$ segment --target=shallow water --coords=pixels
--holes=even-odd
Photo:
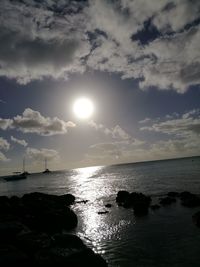
[[[146,267],[157,266],[199,266],[200,258],[199,248],[200,246],[200,230],[192,223],[192,216],[199,208],[189,209],[181,206],[179,202],[169,207],[162,208],[156,211],[150,211],[148,216],[140,218],[135,217],[131,209],[128,210],[117,206],[115,202],[116,193],[120,190],[139,191],[153,196],[153,201],[156,202],[159,196],[165,194],[169,191],[182,191],[187,190],[196,193],[200,193],[200,157],[195,158],[152,162],[132,164],[126,164],[114,166],[82,168],[69,171],[52,172],[51,174],[34,174],[30,176],[25,180],[10,182],[0,181],[0,195],[20,195],[30,192],[37,191],[55,194],[73,193],[78,200],[88,200],[87,204],[81,203],[77,203],[73,207],[79,218],[79,223],[75,232],[94,250],[102,255],[108,262],[110,266],[142,266]],[[106,210],[110,213],[100,215],[97,212]],[[107,209],[103,206],[107,203],[111,203],[112,207]]]

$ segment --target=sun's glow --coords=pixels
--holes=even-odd
[[[93,113],[94,109],[94,106],[91,100],[87,98],[83,97],[84,98],[80,98],[76,100],[73,106],[73,110],[76,116],[81,119],[85,119],[90,118]]]

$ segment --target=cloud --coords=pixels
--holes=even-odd
[[[49,161],[53,160],[57,160],[59,159],[59,155],[58,151],[52,149],[48,149],[44,148],[40,149],[32,148],[28,147],[26,150],[26,153],[28,157],[36,161],[39,161],[47,159]]]
[[[6,130],[7,129],[10,127],[11,127],[12,124],[12,120],[10,119],[6,119],[0,118],[0,129]]]
[[[118,125],[112,128],[108,128],[102,124],[99,124],[93,121],[89,121],[91,122],[88,122],[88,125],[95,129],[97,131],[99,131],[103,133],[108,136],[110,136],[114,139],[123,140],[130,140],[131,138],[131,136],[124,130]]]
[[[18,139],[12,136],[11,135],[11,140],[14,142],[23,146],[25,147],[29,144],[24,140]]]
[[[138,122],[141,124],[145,124],[151,121],[151,119],[150,118],[146,118]]]
[[[0,150],[3,150],[8,151],[10,147],[10,145],[7,140],[1,137],[0,138]]]
[[[11,160],[9,159],[8,159],[0,150],[0,161],[5,162],[7,162]]]
[[[76,127],[74,123],[70,121],[67,122],[59,119],[60,118],[54,117],[55,118],[46,117],[42,116],[39,111],[35,111],[29,108],[28,108],[26,109],[25,109],[22,115],[17,115],[17,116],[13,118],[12,126],[16,128],[25,133],[35,133],[39,135],[45,136],[49,136],[59,134],[63,134],[67,133],[67,129],[72,127]]]
[[[69,14],[69,10],[63,7],[63,13],[61,17],[56,11],[56,5],[50,5],[48,1],[44,1],[39,4],[38,1],[14,1],[16,2],[4,0],[0,2],[1,18],[0,41],[0,75],[15,79],[20,83],[24,84],[35,79],[41,79],[44,77],[50,77],[57,78],[62,77],[67,78],[68,73],[77,72],[83,72],[85,68],[81,62],[81,58],[88,54],[88,46],[86,36],[83,35],[84,20],[81,14],[76,16]],[[61,2],[59,2],[58,6],[61,9]]]
[[[10,145],[7,140],[1,137],[0,138],[0,150],[8,151],[10,149]],[[0,151],[0,161],[6,162],[10,160],[11,159],[9,159],[3,154],[4,153]]]
[[[200,4],[198,0],[175,0],[171,3],[167,0],[159,1],[137,0],[101,1],[97,0],[81,1],[59,1],[55,2],[49,1],[21,1],[1,0],[0,5],[1,24],[0,33],[0,75],[15,79],[20,83],[26,83],[36,79],[43,79],[44,77],[61,78],[67,79],[72,72],[81,73],[92,70],[96,70],[119,74],[124,79],[130,78],[139,80],[139,87],[144,90],[152,86],[164,90],[174,89],[179,93],[185,93],[191,86],[200,84],[200,59],[199,55],[200,29],[198,21],[200,13]]]
[[[197,110],[193,110],[182,114],[182,117],[178,118],[174,118],[156,123],[151,126],[142,127],[139,129],[144,130],[153,131],[162,133],[182,136],[195,135],[200,135],[200,113],[198,109]]]

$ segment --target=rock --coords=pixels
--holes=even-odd
[[[152,210],[156,210],[160,208],[160,205],[156,204],[155,205],[151,205],[150,207]]]
[[[23,251],[25,251],[28,255],[32,255],[39,250],[50,247],[52,239],[51,241],[51,239],[47,234],[43,233],[32,232],[28,232],[28,233],[19,234],[17,237],[16,245]]]
[[[76,201],[76,203],[81,204],[81,203],[85,204],[89,201],[87,200],[79,200],[81,201]]]
[[[13,246],[9,246],[5,245],[4,246],[0,246],[0,266],[5,267],[18,266],[22,267],[21,266],[27,267],[28,266],[32,266],[31,263],[31,262],[26,254]]]
[[[77,226],[78,220],[76,214],[68,207],[75,199],[72,195],[68,194],[60,197],[36,192],[37,193],[25,194],[22,198],[14,197],[9,198],[5,197],[0,197],[0,227],[0,266],[4,267],[17,266],[23,267],[27,266],[32,267],[52,267],[56,266],[71,267],[94,266],[100,267],[107,266],[106,262],[101,257],[85,246],[81,239],[76,236],[67,234],[60,234],[65,230],[70,230]]]
[[[173,197],[179,197],[180,194],[177,192],[168,192],[167,196],[175,198]]]
[[[25,226],[25,225],[18,221],[6,221],[4,222],[0,222],[0,243],[7,243],[12,244],[15,240],[17,235],[22,232],[26,232],[30,230]]]
[[[47,250],[47,249],[39,251],[35,258],[36,264],[36,266],[49,266],[54,267],[52,266],[73,267],[83,267],[88,266],[103,267],[107,267],[107,263],[106,262],[100,255],[96,254],[90,249],[86,247],[81,248],[79,249],[75,248],[61,247],[54,247],[52,248]]]
[[[160,199],[160,204],[163,206],[171,205],[172,203],[176,202],[176,199],[171,197],[165,197]]]
[[[57,209],[50,207],[48,208],[50,209],[43,210],[43,213],[34,213],[34,215],[30,217],[26,218],[26,222],[29,227],[33,230],[35,230],[48,233],[54,233],[59,232],[63,230],[71,230],[77,226],[78,220],[76,215],[70,208],[66,207],[62,209]]]
[[[180,195],[179,195],[182,200],[186,199],[187,198],[188,198],[193,195],[193,194],[187,191],[183,191],[185,192],[181,192]]]
[[[106,208],[111,208],[112,206],[112,205],[108,203],[108,204],[105,205]]]
[[[64,204],[68,206],[74,204],[75,200],[75,196],[74,196],[71,194],[64,194],[66,195],[62,195],[58,197],[63,201]]]
[[[10,207],[11,209],[10,204],[10,202],[8,197],[4,196],[0,196],[0,214],[2,218],[2,214],[5,218],[5,215],[8,215],[10,212]],[[1,218],[0,218],[1,220],[3,219]]]
[[[200,211],[196,213],[192,216],[193,221],[197,227],[200,227]]]
[[[74,197],[69,194],[61,196],[57,196],[40,193],[35,193],[27,194],[22,197],[22,201],[25,208],[23,219],[23,222],[29,226],[33,231],[35,230],[43,232],[51,233],[55,233],[64,230],[70,230],[76,227],[78,222],[76,214],[70,209],[67,205],[73,201],[74,201]]]
[[[117,193],[116,202],[119,204],[121,204],[125,202],[129,195],[129,192],[124,190],[122,190]]]
[[[130,193],[126,191],[119,191],[116,198],[117,203],[125,208],[133,208],[134,210],[134,214],[137,216],[142,216],[147,214],[148,213],[148,209],[151,201],[151,198],[141,193],[134,192]]]
[[[109,212],[107,211],[99,211],[98,214],[107,214]]]
[[[200,197],[196,195],[189,193],[191,194],[185,195],[185,196],[181,198],[181,204],[186,207],[196,207],[200,206]]]
[[[82,248],[86,247],[85,246],[82,240],[78,237],[76,235],[70,234],[64,233],[66,234],[57,234],[53,236],[52,240],[52,245],[55,247],[69,247],[78,249]]]

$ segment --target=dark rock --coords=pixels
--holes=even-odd
[[[191,194],[186,195],[188,196],[185,195],[185,196],[181,198],[181,204],[186,207],[196,207],[200,206],[200,197],[196,195],[189,193]]]
[[[53,236],[52,240],[52,245],[55,247],[63,247],[67,248],[69,247],[78,249],[83,248],[85,248],[85,246],[82,240],[78,237],[76,235],[70,234],[64,233],[66,234],[57,234]]]
[[[197,227],[200,227],[200,211],[196,213],[192,216],[193,221]]]
[[[111,208],[112,206],[112,205],[108,203],[108,204],[105,205],[106,208]]]
[[[182,192],[180,194],[180,198],[183,200],[187,198],[188,198],[193,195],[193,194],[187,191]]]
[[[52,248],[47,250],[47,249],[39,251],[35,258],[37,266],[49,266],[54,267],[52,266],[73,267],[81,267],[90,266],[100,267],[104,267],[108,266],[104,259],[100,256],[96,254],[90,249],[85,247],[80,249],[75,248],[61,247],[54,247]]]
[[[160,205],[156,204],[155,205],[151,205],[150,207],[152,210],[156,210],[160,208]]]
[[[117,193],[116,202],[119,204],[124,203],[129,195],[129,192],[124,190],[122,190]]]
[[[170,197],[174,197],[172,198],[176,197],[179,197],[181,195],[177,192],[168,192],[168,194],[166,194]]]
[[[8,246],[6,245],[2,246],[1,244],[0,249],[0,266],[4,267],[19,266],[31,266],[31,263],[26,254],[13,246]]]
[[[76,201],[76,203],[81,204],[81,203],[85,204],[89,201],[87,200],[79,200],[81,201]]]
[[[130,193],[126,191],[119,191],[116,198],[117,203],[125,208],[133,208],[134,210],[134,214],[137,216],[142,216],[147,214],[148,213],[148,209],[151,202],[151,198],[141,193],[134,192]]]
[[[4,196],[0,196],[0,214],[2,218],[2,214],[4,216],[10,213],[10,202],[8,197]]]
[[[19,248],[23,251],[25,251],[28,255],[32,255],[37,251],[46,248],[50,247],[51,243],[51,239],[47,234],[43,233],[32,232],[28,232],[28,233],[19,234],[17,237],[17,239],[16,243]]]
[[[171,197],[165,197],[160,199],[160,204],[163,206],[171,205],[171,204],[176,202],[176,199]]]
[[[10,243],[12,244],[16,238],[17,235],[22,232],[26,232],[30,230],[25,226],[25,225],[18,221],[3,221],[5,222],[0,222],[0,243]]]
[[[108,211],[99,211],[98,214],[104,214],[108,213]]]
[[[29,226],[33,230],[37,230],[37,231],[54,233],[64,230],[70,230],[76,227],[78,222],[76,214],[67,206],[70,203],[74,200],[73,196],[69,194],[59,197],[61,196],[50,195],[36,192],[36,193],[27,194],[22,197],[22,201],[25,208],[23,212],[24,216],[22,215],[23,222]]]
[[[64,204],[68,206],[74,204],[75,200],[75,197],[71,194],[64,194],[66,195],[62,195],[59,197],[63,202]]]
[[[57,209],[50,207],[48,207],[50,208],[42,211],[44,212],[40,213],[36,213],[32,216],[26,217],[26,222],[29,227],[33,230],[35,230],[50,233],[54,233],[59,232],[63,230],[70,230],[76,227],[78,222],[77,216],[76,215],[70,208],[66,207],[62,209]]]

